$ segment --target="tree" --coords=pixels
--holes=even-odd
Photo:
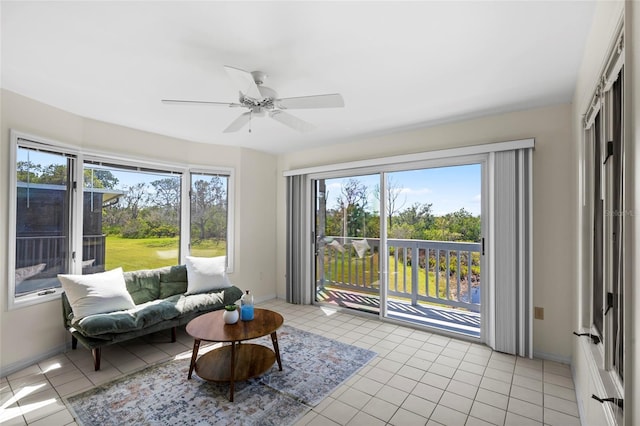
[[[402,209],[406,203],[406,195],[400,204],[399,198],[405,188],[397,182],[391,176],[387,178],[386,193],[386,200],[385,198],[389,228],[393,228],[393,219],[398,211]],[[374,189],[374,197],[378,200],[380,200],[380,186],[376,185]]]
[[[181,182],[179,178],[170,177],[150,182],[155,190],[155,203],[161,206],[174,208],[180,205],[180,198]]]
[[[17,164],[17,180],[20,182],[25,182],[38,183],[42,172],[42,166],[34,163],[30,161],[19,161]]]
[[[61,185],[65,184],[68,180],[68,169],[66,164],[51,164],[43,168],[39,183],[48,184],[54,184]]]
[[[129,186],[123,197],[121,197],[121,201],[124,205],[124,209],[128,212],[131,219],[137,219],[140,212],[147,202],[148,198],[147,183],[141,182],[134,185]]]
[[[481,237],[481,220],[480,216],[474,216],[463,208],[459,210],[442,216],[435,217],[434,225],[425,233],[424,239],[429,239],[447,241],[462,241],[479,242]]]
[[[67,167],[66,164],[51,164],[45,167],[31,162],[32,161],[20,161],[17,165],[17,177],[18,181],[25,182],[45,184],[51,184],[62,185],[66,184],[68,177]]]
[[[30,161],[19,161],[17,164],[17,180],[21,182],[26,182],[48,184],[65,185],[68,180],[68,168],[66,164],[51,164],[45,167],[39,164],[36,164]],[[110,171],[90,168],[85,168],[83,172],[83,183],[85,187],[92,188],[115,188],[119,181]]]
[[[111,171],[107,170],[89,168],[85,168],[83,173],[84,177],[84,186],[87,188],[99,188],[112,189],[117,187],[119,180]]]
[[[220,239],[226,237],[226,223],[227,207],[226,184],[219,176],[212,176],[209,181],[203,179],[199,179],[193,182],[191,194],[191,214],[192,226],[196,229],[192,229],[192,233],[197,234],[199,239],[214,238]]]
[[[367,232],[364,228],[366,225],[366,213],[365,209],[367,204],[368,187],[354,178],[350,178],[341,186],[341,193],[338,197],[337,202],[342,214],[342,226],[343,224],[342,234],[344,237],[351,236],[359,236]]]
[[[408,225],[413,231],[409,238],[416,239],[420,239],[424,238],[425,231],[431,228],[434,224],[435,218],[431,211],[432,207],[432,203],[426,203],[422,204],[418,203],[414,203],[413,205],[399,213],[397,217],[397,225]]]
[[[481,223],[480,216],[475,217],[463,208],[459,210],[449,214],[449,225],[452,232],[459,236],[461,240],[468,241],[479,242],[481,235]]]

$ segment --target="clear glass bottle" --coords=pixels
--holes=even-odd
[[[240,300],[241,303],[240,318],[242,321],[249,321],[254,319],[254,303],[253,296],[248,289],[245,293]]]

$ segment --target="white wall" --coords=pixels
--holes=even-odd
[[[0,183],[0,194],[4,194],[1,202],[4,206],[11,206],[8,198],[10,170],[8,162],[9,146],[9,128],[88,149],[145,159],[184,164],[225,166],[235,168],[235,271],[229,278],[241,288],[251,289],[258,300],[270,299],[275,293],[275,255],[274,251],[275,231],[275,201],[273,196],[275,183],[276,157],[256,151],[225,146],[203,144],[170,138],[80,117],[4,90],[1,92]],[[0,269],[0,332],[0,370],[2,375],[63,349],[70,340],[70,335],[63,329],[60,302],[55,301],[7,311],[7,251],[12,245],[6,243],[8,232],[8,207],[0,209]]]
[[[285,297],[285,180],[282,176],[283,171],[312,166],[464,146],[529,138],[535,138],[536,142],[533,159],[534,169],[533,173],[534,281],[533,285],[534,305],[545,308],[545,319],[534,321],[534,351],[538,355],[568,362],[571,356],[572,308],[572,266],[574,262],[574,250],[571,242],[574,238],[573,194],[576,184],[574,169],[574,161],[571,157],[571,109],[569,105],[559,105],[551,107],[506,114],[407,132],[388,135],[284,155],[279,158],[278,192],[277,196],[278,220],[278,297]]]

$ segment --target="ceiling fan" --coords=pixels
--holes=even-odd
[[[279,98],[274,90],[262,85],[267,76],[264,72],[258,71],[250,72],[230,66],[224,66],[226,71],[239,90],[239,102],[234,103],[192,100],[163,99],[162,103],[169,104],[212,105],[232,107],[242,107],[249,109],[232,122],[223,132],[227,133],[239,131],[249,123],[254,116],[267,116],[291,128],[301,132],[313,130],[313,125],[285,111],[291,109],[303,109],[344,107],[344,100],[340,94],[329,94],[283,98]]]

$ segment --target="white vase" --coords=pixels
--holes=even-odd
[[[239,314],[238,309],[236,309],[232,311],[225,310],[223,314],[223,319],[226,324],[234,324],[238,322],[239,318]]]

